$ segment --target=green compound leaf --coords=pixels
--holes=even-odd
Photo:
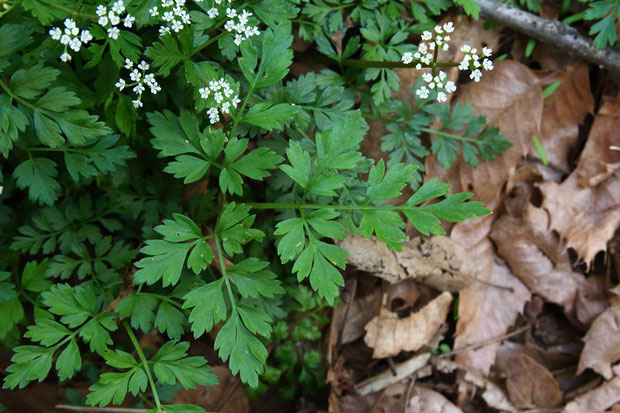
[[[184,301],[183,308],[192,308],[188,320],[195,338],[199,337],[206,332],[210,331],[216,323],[226,319],[228,312],[222,289],[223,285],[223,279],[219,279],[202,286],[190,292],[183,297]]]
[[[157,379],[164,384],[174,384],[178,381],[185,389],[191,388],[195,388],[196,384],[201,385],[214,385],[218,384],[217,377],[212,372],[212,368],[207,365],[206,360],[202,357],[196,356],[188,357],[186,352],[189,347],[189,343],[185,342],[178,343],[170,341],[161,347],[153,359],[153,371]]]

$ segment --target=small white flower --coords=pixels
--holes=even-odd
[[[135,17],[131,16],[132,15],[127,14],[124,20],[124,26],[128,28],[131,28],[133,25],[135,21]]]
[[[126,58],[124,67],[127,69],[129,69],[133,68],[134,63],[128,58]]]
[[[109,21],[112,26],[115,26],[119,24],[120,22],[120,17],[117,15],[110,12],[108,15]]]
[[[78,38],[73,38],[69,43],[69,47],[73,50],[77,52],[79,51],[82,43],[81,42]]]
[[[437,101],[440,102],[445,102],[447,99],[447,95],[443,92],[438,92],[437,97]]]
[[[237,16],[237,10],[233,8],[228,8],[227,7],[226,12],[227,17],[232,19],[233,18]]]
[[[54,28],[49,30],[49,34],[53,40],[60,40],[62,33],[61,29],[57,27]]]
[[[174,20],[174,13],[171,11],[165,11],[162,16],[162,20],[167,21],[165,22],[169,22],[173,20]]]
[[[480,69],[476,69],[470,73],[470,79],[472,79],[476,82],[479,82],[482,76],[482,71],[481,73]]]
[[[124,12],[125,10],[125,6],[122,0],[117,0],[113,5],[112,9],[115,13],[120,14]]]
[[[443,30],[441,26],[440,25],[436,25],[434,29],[434,31],[438,34],[442,34],[443,32]]]
[[[103,5],[98,5],[96,11],[96,15],[102,17],[100,16],[105,16],[107,13],[107,8]]]
[[[158,84],[154,84],[156,85],[151,86],[150,90],[153,95],[157,94],[160,90],[161,92],[161,88]]]
[[[65,27],[69,29],[72,29],[76,27],[76,22],[69,18],[66,18],[64,22]]]
[[[180,21],[176,20],[175,19],[172,23],[171,28],[173,31],[178,32],[183,29],[184,26],[183,25]]]
[[[105,26],[107,25],[109,21],[107,16],[100,16],[98,20],[98,24],[101,26]]]
[[[143,103],[139,100],[134,100],[132,101],[134,108],[138,108],[143,107]]]
[[[423,86],[416,90],[416,95],[422,99],[427,99],[429,95],[429,90],[424,86]]]
[[[235,35],[234,43],[238,46],[240,46],[240,45],[244,39],[244,37],[242,35],[238,34]]]
[[[135,92],[137,94],[142,94],[145,90],[145,88],[143,84],[138,84],[133,88],[133,92]]]
[[[81,34],[80,39],[82,43],[86,44],[92,40],[93,38],[94,37],[90,34],[89,30],[86,29],[81,32]]]
[[[224,102],[222,105],[221,109],[223,113],[229,113],[229,111],[231,104],[230,102]]]
[[[113,28],[108,28],[107,33],[108,33],[108,37],[114,40],[118,39],[120,32],[118,28],[116,27],[111,27]]]
[[[139,68],[143,70],[148,70],[150,66],[148,63],[143,60],[142,60],[138,66],[138,68]]]
[[[200,88],[199,91],[201,98],[206,99],[207,99],[210,93],[210,89],[206,87],[202,87],[204,88]]]
[[[164,36],[165,34],[169,34],[171,32],[169,27],[165,26],[160,26],[159,30],[160,36]]]
[[[405,52],[402,57],[402,62],[405,64],[410,64],[413,60],[413,54],[410,52]]]
[[[71,33],[73,36],[77,36],[80,32],[80,29],[76,27],[75,27],[71,29]]]
[[[156,6],[149,9],[150,16],[155,17],[159,15],[159,12],[157,7]]]
[[[130,74],[130,79],[135,82],[137,82],[141,80],[142,74],[136,69],[134,69]]]
[[[66,52],[65,51],[62,55],[61,53],[60,59],[64,62],[70,61],[72,58],[70,54]]]
[[[125,80],[121,78],[120,78],[116,84],[114,85],[121,91],[125,88],[126,84]]]
[[[451,93],[455,92],[457,88],[454,82],[452,81],[448,81],[445,86],[444,89],[446,92]]]
[[[71,39],[71,37],[69,35],[65,34],[60,38],[60,43],[64,45],[68,45]]]
[[[490,57],[492,54],[492,49],[491,49],[487,47],[483,47],[482,52],[483,56],[486,57]]]
[[[452,33],[454,30],[453,22],[446,22],[443,26],[444,31],[447,33]]]
[[[223,100],[224,99],[222,93],[218,91],[219,92],[215,92],[214,97],[214,98],[219,105]]]
[[[492,61],[489,59],[484,59],[482,65],[484,69],[488,71],[493,70],[494,67]]]
[[[421,63],[417,63],[419,64],[416,64],[415,69],[417,70],[421,70],[422,68],[422,67]]]
[[[446,51],[450,48],[449,47],[448,43],[444,43],[442,46],[442,48],[445,52]]]
[[[433,79],[433,77],[431,73],[424,73],[422,76],[423,80],[427,83],[431,82]]]
[[[207,13],[210,18],[214,18],[218,16],[219,14],[218,10],[216,8],[212,8],[208,10]]]
[[[237,97],[239,96],[236,96],[231,100],[232,106],[236,108],[239,103],[241,102],[239,98]]]
[[[462,45],[461,47],[461,51],[465,53],[469,53],[471,50],[471,46],[467,45]]]

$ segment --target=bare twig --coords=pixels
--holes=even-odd
[[[364,395],[384,389],[390,385],[398,382],[410,376],[422,368],[427,365],[430,355],[429,351],[418,355],[406,361],[395,366],[396,375],[393,375],[390,369],[386,370],[381,373],[366,380],[356,385],[356,390],[360,395]]]
[[[532,326],[527,325],[523,327],[509,333],[498,336],[492,337],[488,339],[475,343],[470,344],[443,354],[439,355],[439,357],[446,358],[469,351],[478,349],[493,344],[500,342],[506,339],[520,334],[526,331]]]
[[[497,22],[518,32],[525,34],[542,42],[550,44],[568,54],[605,68],[615,75],[620,77],[620,52],[611,48],[597,50],[589,39],[583,36],[574,28],[555,20],[546,19],[525,11],[517,9],[493,0],[477,0],[484,18]]]

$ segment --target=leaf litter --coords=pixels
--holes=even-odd
[[[329,401],[329,412],[481,412],[518,411],[585,412],[620,411],[620,299],[619,294],[620,150],[620,100],[613,86],[601,79],[595,96],[590,69],[586,64],[546,55],[539,70],[513,60],[496,63],[496,69],[475,85],[461,84],[452,104],[471,101],[490,124],[498,126],[513,146],[496,159],[473,168],[461,158],[446,172],[433,155],[425,158],[426,180],[436,177],[451,184],[453,192],[472,191],[494,214],[445,227],[446,236],[423,237],[410,227],[402,251],[391,251],[375,240],[355,237],[338,242],[349,254],[347,285],[376,280],[370,288],[355,291],[350,300],[334,310],[329,341],[332,353],[328,381],[333,384],[346,377],[350,386],[333,386]],[[531,137],[537,137],[550,164],[544,166]],[[401,93],[417,81],[401,72]],[[470,25],[466,29],[486,34],[496,43],[498,35]],[[370,149],[382,138],[379,130],[365,145]],[[545,98],[542,90],[553,83],[559,85]],[[377,158],[382,153],[371,150],[366,154]]]

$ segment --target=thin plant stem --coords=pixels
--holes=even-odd
[[[28,107],[33,110],[37,110],[38,108],[32,104],[16,95],[12,92],[6,83],[0,78],[0,87],[13,99],[17,101],[27,107]]]
[[[226,271],[226,264],[223,256],[221,244],[219,236],[216,234],[214,239],[217,251],[218,258],[220,265],[221,269],[221,273],[227,288],[228,294],[230,299],[233,312],[236,311],[236,300],[234,296],[228,275]]]
[[[150,370],[149,364],[142,350],[132,329],[127,322],[128,321],[123,321],[122,323],[129,336],[132,343],[139,357],[144,369],[155,401],[157,412],[162,413],[162,408],[155,384],[152,374]]]

